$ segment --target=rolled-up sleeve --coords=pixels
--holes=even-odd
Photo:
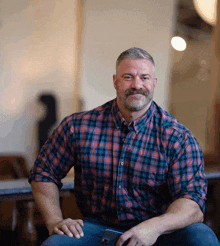
[[[72,142],[73,127],[71,127],[71,123],[72,119],[71,117],[66,117],[61,123],[59,127],[55,130],[50,138],[46,142],[43,146],[30,172],[29,183],[33,180],[41,182],[54,182],[60,189],[62,186],[61,179],[65,177],[68,172],[74,164],[73,149],[71,146]]]
[[[168,174],[168,185],[173,201],[179,198],[187,198],[193,200],[197,202],[204,214],[205,208],[205,203],[207,191],[207,180],[205,176],[204,167],[204,161],[202,152],[200,147],[196,139],[190,134],[180,135],[177,134],[175,143],[172,149],[172,158],[170,161],[170,166]]]

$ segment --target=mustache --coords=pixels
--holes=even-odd
[[[132,89],[128,89],[125,93],[126,96],[134,95],[137,94],[141,94],[147,97],[149,95],[149,91],[148,90],[138,89],[130,88]]]

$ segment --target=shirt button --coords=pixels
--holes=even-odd
[[[120,184],[118,188],[121,189],[122,187]]]
[[[120,164],[121,164],[122,167],[124,164],[123,160]]]

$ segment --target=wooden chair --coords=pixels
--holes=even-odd
[[[9,201],[0,203],[0,213],[1,223],[0,225],[3,230],[10,228],[14,236],[13,245],[36,245],[37,239],[37,232],[34,226],[34,220],[33,216],[35,205],[33,200],[27,200],[23,201]],[[25,158],[23,156],[15,155],[6,155],[0,154],[0,180],[18,179],[23,178],[28,178],[29,172]],[[19,240],[18,236],[19,234]]]
[[[21,156],[7,155],[1,155],[0,153],[0,180],[13,179],[23,178],[27,178],[29,176],[29,172],[25,158]]]

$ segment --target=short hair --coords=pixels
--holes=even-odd
[[[127,59],[144,59],[149,60],[153,65],[155,71],[155,65],[153,57],[146,51],[142,49],[135,47],[133,47],[121,53],[117,59],[116,64],[116,73],[118,72],[119,66],[122,61],[122,60]]]

